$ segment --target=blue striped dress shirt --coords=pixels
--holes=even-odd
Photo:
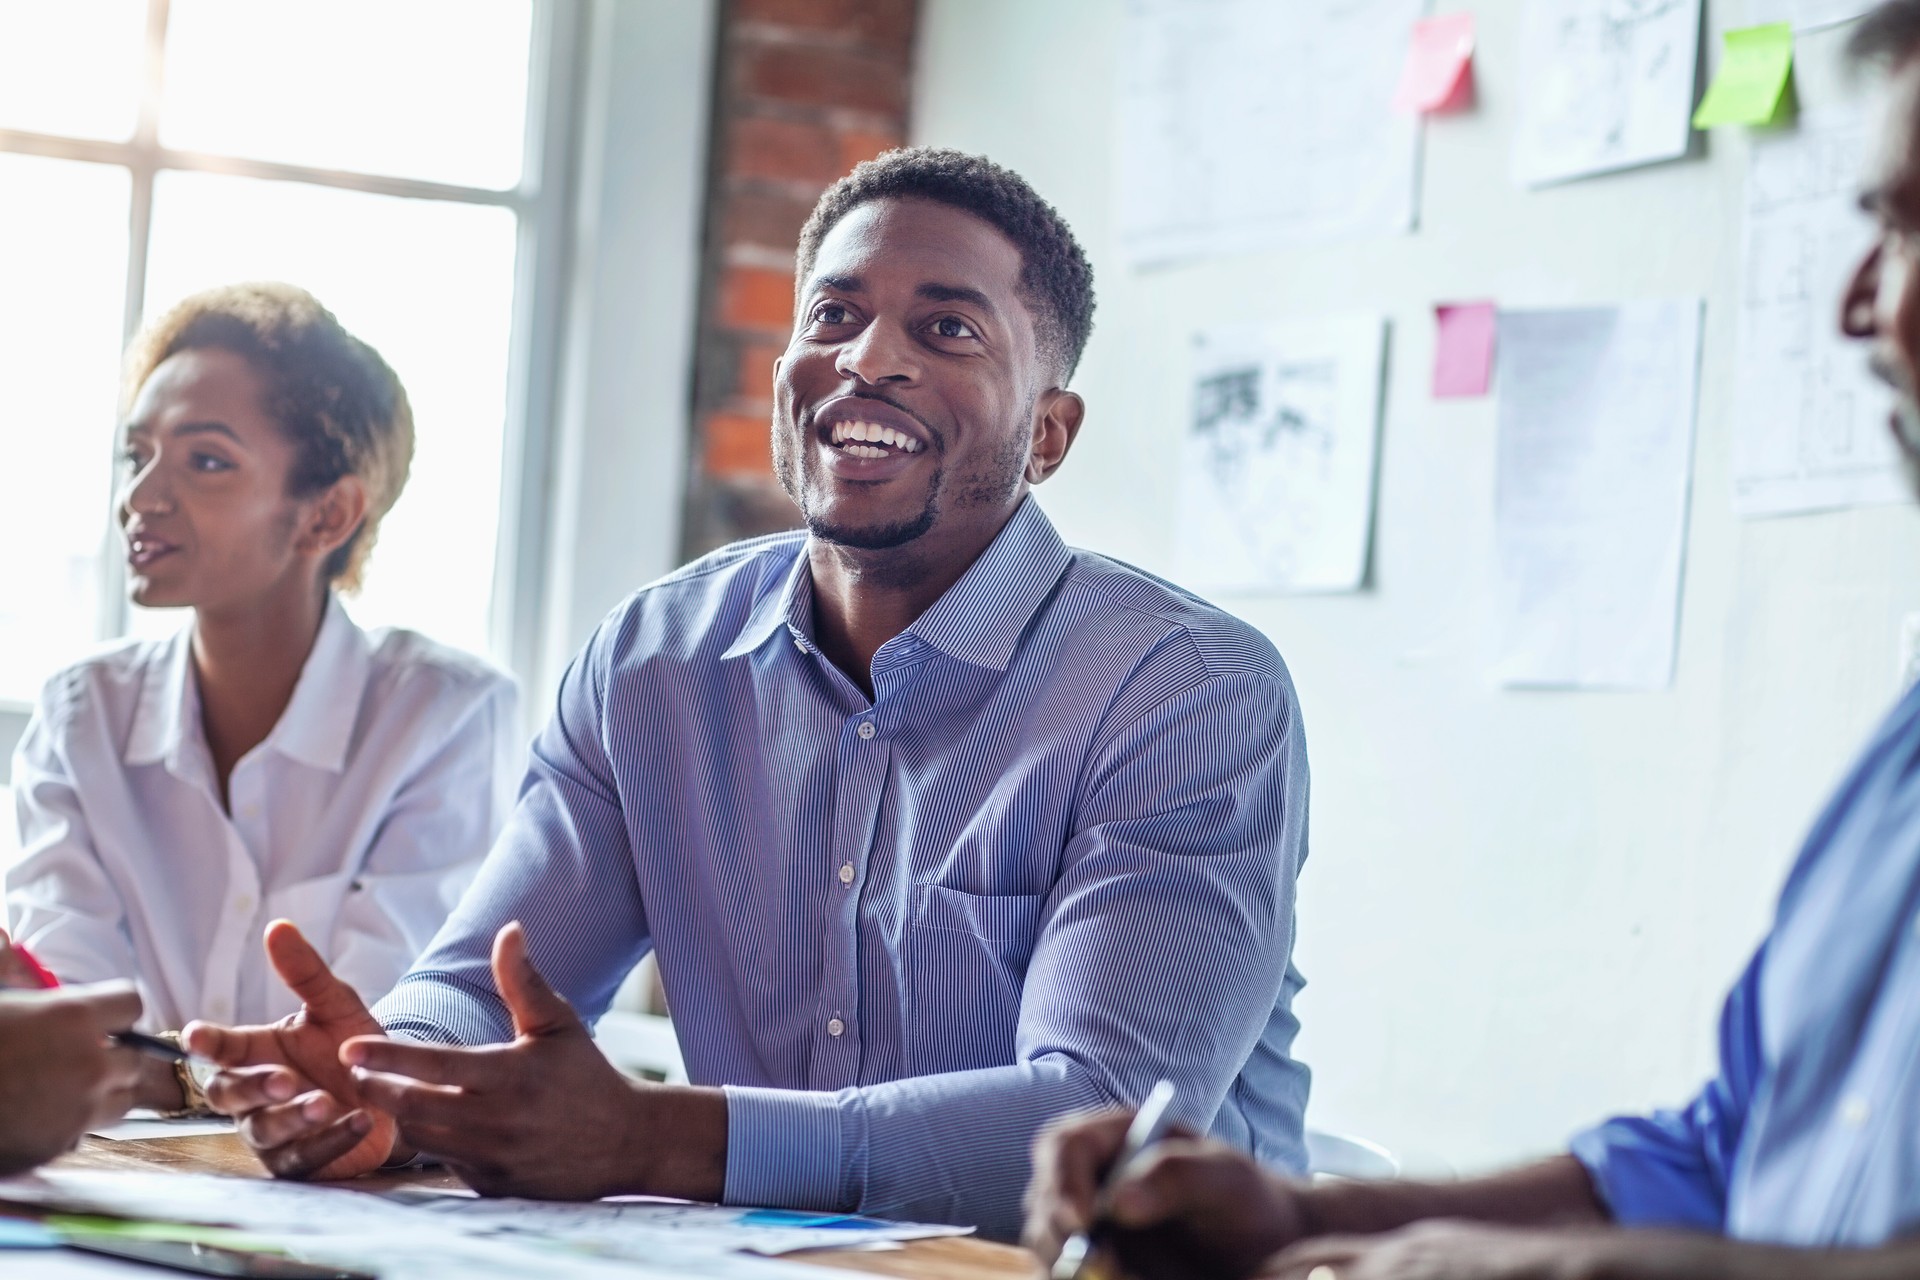
[[[726,1200],[972,1224],[997,1237],[1016,1234],[1032,1136],[1060,1114],[1139,1099],[1160,1076],[1178,1084],[1183,1118],[1281,1168],[1302,1169],[1307,1070],[1291,1059],[1295,879],[1306,849],[1308,771],[1296,694],[1273,645],[1245,623],[1139,570],[1067,547],[1031,498],[954,586],[872,659],[873,700],[817,651],[805,536],[781,535],[727,547],[638,592],[610,615],[568,670],[508,826],[446,927],[375,1013],[395,1033],[466,1045],[509,1039],[510,1022],[489,975],[490,940],[504,922],[524,921],[534,962],[590,1021],[604,1011],[629,967],[653,949],[692,1082],[727,1087]]]

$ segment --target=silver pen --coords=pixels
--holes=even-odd
[[[1175,1088],[1171,1082],[1164,1079],[1155,1084],[1137,1111],[1127,1130],[1122,1147],[1103,1182],[1095,1208],[1095,1221],[1104,1213],[1104,1203],[1111,1190],[1140,1155],[1164,1137],[1172,1124],[1171,1105],[1175,1097]],[[1091,1248],[1089,1231],[1077,1232],[1065,1242],[1051,1272],[1051,1280],[1080,1280]]]

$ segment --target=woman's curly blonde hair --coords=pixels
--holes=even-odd
[[[309,292],[285,283],[259,282],[223,286],[188,296],[140,333],[129,347],[123,384],[123,417],[154,370],[169,357],[186,350],[220,349],[245,358],[266,383],[264,408],[297,448],[288,484],[290,496],[307,497],[352,474],[367,487],[368,507],[361,525],[329,558],[323,570],[334,587],[351,592],[359,587],[381,523],[406,484],[414,449],[414,429],[409,399],[396,374],[374,348],[354,336]]]

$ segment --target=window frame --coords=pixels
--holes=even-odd
[[[143,82],[135,131],[126,141],[103,141],[0,128],[0,151],[124,168],[131,178],[122,342],[132,339],[144,313],[155,181],[162,171],[210,173],[400,197],[503,207],[516,215],[514,300],[510,328],[499,515],[488,629],[493,653],[516,673],[540,670],[543,640],[538,605],[547,591],[553,509],[550,483],[556,444],[551,424],[561,396],[578,159],[592,0],[533,0],[522,176],[515,188],[497,190],[169,148],[159,138],[169,0],[147,0]],[[130,615],[109,505],[102,513],[98,639],[107,640],[126,634]],[[12,752],[33,711],[32,705],[0,699],[0,785],[9,781]],[[102,448],[101,466],[111,467],[112,449]]]

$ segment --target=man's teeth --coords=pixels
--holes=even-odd
[[[863,422],[838,423],[832,428],[831,443],[852,456],[870,458],[885,457],[888,447],[909,454],[919,452],[922,446],[916,439],[887,426]]]

